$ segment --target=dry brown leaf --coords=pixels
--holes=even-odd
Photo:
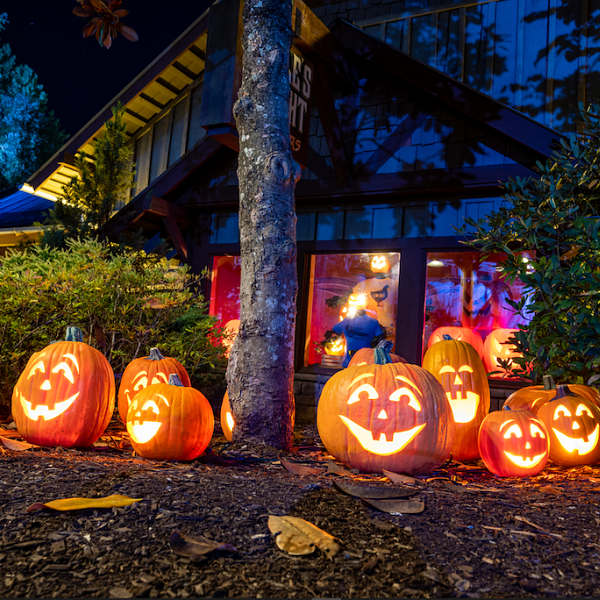
[[[0,436],[13,438],[14,437],[22,437],[20,433],[15,429],[0,429]]]
[[[218,542],[199,536],[185,535],[175,530],[170,537],[169,544],[173,552],[178,555],[192,559],[198,559],[215,550],[227,551],[237,553],[237,549],[231,545]]]
[[[352,477],[352,473],[350,471],[339,465],[332,460],[328,460],[327,465],[327,474],[332,474],[349,477]]]
[[[314,467],[284,460],[285,459],[280,458],[280,461],[283,467],[291,473],[297,475],[303,476],[310,475],[319,475],[325,472],[322,468]]]
[[[139,501],[143,500],[143,498],[134,499],[123,495],[112,495],[107,497],[90,499],[91,498],[71,498],[55,500],[45,503],[38,502],[33,504],[27,508],[27,512],[31,512],[45,508],[48,508],[59,511],[63,511],[80,510],[90,508],[103,508],[122,507],[127,506]]]
[[[427,486],[427,483],[417,478],[410,476],[402,474],[395,473],[384,469],[383,473],[392,483],[397,484],[407,484],[409,485],[414,484],[423,486]]]
[[[545,485],[547,486],[541,486],[541,487],[537,489],[537,491],[545,493],[561,495],[563,492],[560,490],[549,485]]]
[[[35,447],[34,445],[27,442],[23,442],[3,436],[0,436],[0,444],[9,449],[15,451],[23,451],[28,450]]]
[[[425,508],[424,502],[416,500],[386,499],[372,499],[362,498],[362,500],[377,509],[387,513],[410,514],[418,514],[423,512]]]
[[[292,555],[304,555],[311,554],[317,548],[324,552],[327,557],[331,559],[339,552],[340,546],[337,542],[336,538],[312,524],[300,518],[287,516],[278,516],[270,515],[268,522],[269,529],[273,535],[277,535],[276,540],[277,546],[282,550]]]
[[[412,488],[407,488],[385,485],[376,485],[360,484],[336,480],[333,485],[339,490],[354,497],[362,498],[377,499],[401,498],[410,497],[419,491]]]

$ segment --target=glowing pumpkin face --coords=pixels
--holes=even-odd
[[[333,356],[341,356],[344,354],[345,350],[344,340],[343,337],[339,337],[338,339],[332,340],[325,346],[325,354]]]
[[[488,373],[493,371],[500,372],[493,376],[500,377],[508,373],[508,371],[499,365],[498,359],[513,361],[511,360],[517,357],[522,357],[522,354],[516,351],[514,345],[508,342],[509,338],[519,330],[516,329],[496,329],[487,336],[484,345],[484,362]]]
[[[158,460],[191,460],[199,456],[207,447],[214,429],[214,421],[211,406],[203,394],[193,388],[183,386],[177,375],[169,375],[169,383],[159,383],[150,385],[143,389],[134,397],[127,414],[126,425],[133,447],[140,456]]]
[[[542,421],[528,410],[513,410],[509,409],[491,412],[483,421],[479,431],[478,440],[481,456],[487,468],[493,473],[501,477],[524,477],[537,475],[545,466],[549,457],[550,445],[550,439],[546,428]]]
[[[479,457],[479,451],[477,443],[477,436],[481,423],[489,412],[490,402],[489,386],[483,364],[474,348],[468,343],[450,339],[445,339],[432,346],[427,352],[423,361],[423,367],[435,376],[442,386],[452,409],[453,417],[456,424],[456,432],[452,449],[453,458],[457,460],[469,460]]]
[[[81,331],[74,328],[69,328],[66,341],[52,344],[31,357],[13,390],[12,403],[12,413],[19,431],[28,442],[43,446],[84,447],[94,443],[104,431],[110,420],[114,407],[114,374],[110,365],[102,353],[81,341]]]
[[[550,441],[550,460],[559,465],[566,466],[575,466],[593,464],[600,460],[600,409],[592,401],[571,392],[568,386],[558,386],[555,397],[540,408],[538,415],[545,425],[549,433]]]
[[[227,440],[230,441],[232,440],[232,434],[235,423],[231,410],[230,402],[229,401],[228,392],[226,391],[223,399],[220,413],[220,417],[221,427],[224,435]]]
[[[428,341],[427,347],[430,348],[436,343],[443,340],[444,336],[448,336],[452,339],[466,342],[472,345],[482,360],[483,360],[483,341],[480,335],[474,330],[468,327],[450,326],[444,326],[438,328],[433,331]]]
[[[318,405],[317,424],[322,442],[331,454],[350,467],[367,472],[380,472],[384,469],[411,474],[430,473],[448,458],[454,434],[454,425],[449,404],[442,388],[432,375],[417,366],[400,363],[389,363],[349,367],[333,375],[324,386]]]
[[[380,256],[374,256],[371,262],[371,269],[373,273],[388,273],[390,266],[386,256],[382,255]]]
[[[121,420],[125,422],[130,404],[137,393],[149,385],[160,383],[167,383],[170,374],[177,374],[185,387],[190,387],[191,383],[188,373],[182,364],[174,358],[164,357],[158,348],[152,348],[148,357],[135,359],[127,366],[122,376],[118,394],[118,409]]]

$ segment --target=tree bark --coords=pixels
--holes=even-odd
[[[294,189],[301,170],[291,155],[289,120],[289,56],[292,37],[291,22],[292,0],[246,0],[243,12],[243,69],[242,82],[234,111],[240,142],[238,170],[240,206],[239,218],[241,257],[240,328],[231,351],[227,373],[228,391],[235,423],[232,440],[273,446],[288,450],[292,446],[294,415],[293,379],[294,373],[294,338],[296,315],[297,278],[296,263],[296,217],[294,207]]]

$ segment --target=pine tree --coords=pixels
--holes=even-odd
[[[58,150],[67,138],[66,133],[61,130],[59,122],[47,106],[48,98],[32,69],[26,65],[18,64],[8,43],[0,46],[0,190],[22,184]],[[0,32],[8,22],[7,14],[3,12],[0,16]]]

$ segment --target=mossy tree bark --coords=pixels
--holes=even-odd
[[[242,82],[234,111],[240,142],[238,171],[240,203],[239,218],[241,253],[240,328],[230,355],[227,377],[229,397],[235,421],[233,440],[274,446],[283,449],[291,448],[294,417],[293,377],[294,373],[294,335],[296,316],[297,277],[296,264],[296,219],[294,207],[294,188],[301,171],[291,154],[289,123],[289,105],[290,91],[288,70],[291,41],[291,0],[246,0],[243,12],[243,69]]]

